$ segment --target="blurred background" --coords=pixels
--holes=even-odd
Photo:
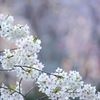
[[[4,14],[5,15],[9,14],[13,15],[15,20],[14,24],[20,24],[24,25],[27,24],[30,28],[30,34],[37,36],[41,39],[42,43],[42,49],[39,54],[39,58],[42,63],[43,63],[45,67],[44,70],[48,72],[54,72],[57,67],[61,67],[62,68],[66,71],[74,70],[79,71],[85,82],[86,83],[90,84],[97,86],[97,90],[99,90],[100,92],[100,0],[0,0],[0,13]],[[0,85],[3,81],[6,84],[11,84],[15,82],[16,76],[13,75],[14,73],[9,74],[5,72],[0,72]],[[16,46],[15,45],[11,43],[4,40],[4,39],[0,38],[0,50],[1,50],[9,48],[13,48]],[[34,85],[30,82],[23,82],[24,84],[24,92],[25,92]],[[39,93],[35,91],[37,89],[35,89],[33,94],[34,94],[34,99],[36,99],[38,94]],[[47,100],[49,99],[44,99]]]

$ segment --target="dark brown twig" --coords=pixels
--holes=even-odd
[[[24,67],[37,70],[38,71],[45,73],[49,75],[53,75],[54,76],[59,77],[59,75],[52,74],[42,70],[32,67],[26,66],[22,66]],[[23,67],[19,65],[18,65],[14,65],[14,67]]]
[[[19,93],[20,91],[20,86],[22,81],[22,77],[19,82]]]
[[[20,65],[14,65],[14,67],[20,67],[21,68],[25,71],[27,70],[23,69],[23,68],[24,67],[27,68],[34,69],[41,72],[46,73],[46,74],[55,76],[59,78],[61,76],[53,74],[47,72],[33,67],[26,66],[21,67],[23,66]],[[0,69],[0,71],[10,71],[15,69],[10,69],[6,70]],[[62,78],[63,78],[63,77],[62,76]]]
[[[15,69],[13,69],[0,69],[0,71],[11,71]]]
[[[10,51],[18,49],[19,48],[12,48],[14,49],[10,49]],[[1,51],[0,52],[1,53],[5,51],[3,50]]]

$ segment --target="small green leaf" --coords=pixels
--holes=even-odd
[[[10,55],[12,56],[7,56],[8,60],[9,59],[12,57],[14,57],[14,55]]]
[[[33,42],[37,42],[36,41],[38,38],[38,36],[36,36],[33,38]]]
[[[59,75],[58,74],[57,78],[62,79],[63,79],[63,76]]]
[[[60,87],[56,87],[53,91],[53,93],[56,93],[62,89]]]
[[[16,85],[10,85],[11,90],[12,89],[15,89]]]
[[[32,72],[32,69],[26,69],[27,72],[30,73]]]
[[[29,67],[35,66],[33,65],[37,65],[34,63],[29,65],[31,66]]]
[[[26,55],[27,57],[31,57],[33,55]]]
[[[9,14],[4,18],[6,19],[11,15]]]

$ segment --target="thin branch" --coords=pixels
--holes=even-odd
[[[37,85],[33,87],[25,94],[25,96],[29,94],[29,92],[30,92],[35,88],[37,87]]]
[[[46,73],[46,74],[55,76],[59,78],[60,76],[61,78],[61,76],[49,73],[45,71],[37,69],[37,68],[27,66],[23,66],[24,67],[37,70],[38,71]],[[22,67],[21,65],[14,65],[14,67],[19,67],[23,69],[25,71],[27,71],[23,68]],[[15,69],[11,69],[3,70],[5,69],[0,69],[0,71],[10,71]],[[62,76],[62,78],[63,78],[63,77]]]
[[[12,48],[14,49],[10,49],[10,51],[18,49],[19,48]],[[3,50],[1,51],[0,52],[1,53],[5,51]]]
[[[11,71],[15,69],[7,69],[3,70],[5,69],[0,69],[0,71]]]
[[[52,74],[42,70],[40,70],[36,68],[27,66],[22,66],[24,67],[34,69],[41,72],[45,73],[49,75],[53,75],[54,76],[59,77],[59,75]],[[14,65],[14,67],[21,67],[21,65]]]
[[[63,78],[63,76],[61,76],[49,73],[45,71],[37,69],[38,68],[35,68],[27,66],[23,66],[24,67],[37,70],[38,71],[46,73],[46,74],[56,76],[58,78]],[[0,69],[0,71],[11,71],[15,69],[11,69],[3,70],[5,69]],[[21,65],[14,65],[14,67],[19,67],[23,69],[25,71],[27,71],[23,68],[22,67]]]
[[[29,72],[26,70],[21,66],[20,66],[22,69],[23,70],[26,72]]]
[[[25,72],[26,70],[22,67],[31,68],[29,69],[34,69],[41,72],[46,73],[46,74],[55,76],[59,78],[64,78],[61,76],[57,75],[44,71],[33,67],[27,66],[15,65],[13,66],[15,67],[19,67],[23,69]],[[10,69],[6,70],[0,69],[0,71],[10,71],[15,69],[12,69],[8,70]],[[0,64],[2,64],[1,61]],[[14,50],[14,49],[13,48],[13,50]]]
[[[47,96],[43,96],[37,99],[35,100],[40,100],[46,98],[47,98]]]
[[[21,95],[26,99],[24,100],[28,100],[28,98],[25,98],[27,97],[22,94],[22,93],[10,88],[0,86],[0,88],[8,89],[12,90],[17,93]]]
[[[22,81],[22,77],[19,82],[19,93],[20,91],[20,86]]]

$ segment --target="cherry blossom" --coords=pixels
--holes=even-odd
[[[5,55],[0,56],[0,62],[2,66],[3,69],[8,71],[11,72],[16,72],[16,76],[20,79],[22,79],[26,81],[36,81],[37,85],[38,83],[39,91],[40,91],[48,96],[49,99],[54,100],[70,100],[70,98],[76,99],[74,98],[79,97],[80,99],[81,100],[100,100],[100,92],[97,92],[96,94],[96,88],[91,86],[91,84],[84,84],[83,80],[82,82],[82,78],[79,73],[80,72],[74,71],[65,72],[62,68],[60,68],[58,67],[55,72],[56,73],[48,73],[44,71],[43,72],[44,65],[38,60],[38,56],[37,53],[39,53],[42,47],[41,46],[41,40],[38,39],[36,35],[34,38],[31,34],[31,36],[29,36],[29,28],[26,24],[25,26],[19,24],[14,26],[12,24],[13,20],[14,22],[13,16],[7,15],[9,16],[5,16],[2,14],[0,14],[0,33],[1,37],[14,43],[15,43],[18,48],[18,49],[12,51],[9,49],[5,49],[3,53]],[[22,93],[22,86],[21,81],[20,81],[16,83],[16,86],[13,86],[9,88],[2,83],[2,86],[0,86],[0,95],[1,93],[0,99],[7,100],[24,100],[24,98],[27,100],[23,94]],[[11,71],[8,70],[11,69]]]

